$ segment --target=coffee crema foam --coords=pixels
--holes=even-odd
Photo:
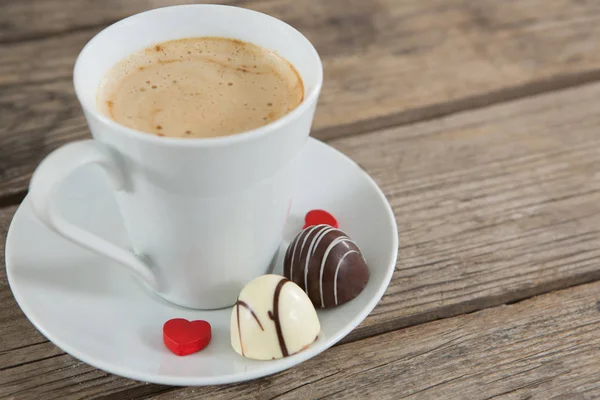
[[[300,75],[290,63],[273,52],[251,43],[233,39],[214,37],[200,37],[167,41],[129,55],[114,66],[105,76],[98,91],[97,106],[100,111],[118,123],[134,129],[160,136],[188,138],[202,138],[232,135],[263,126],[281,117],[296,108],[303,101],[304,89]]]

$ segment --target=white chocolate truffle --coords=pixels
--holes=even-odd
[[[316,311],[308,296],[299,286],[282,276],[270,274],[261,276],[253,280],[243,288],[232,311],[230,326],[230,334],[232,347],[239,354],[245,357],[258,360],[270,360],[289,356],[299,352],[311,345],[317,338],[320,331],[320,325]]]

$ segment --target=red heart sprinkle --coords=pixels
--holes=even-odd
[[[211,339],[211,326],[208,322],[201,320],[190,321],[180,318],[175,318],[166,322],[163,327],[163,340],[166,347],[178,356],[185,356],[200,351],[208,345]]]
[[[305,224],[303,228],[304,229],[310,226],[316,225],[323,224],[329,225],[335,228],[338,228],[338,223],[332,215],[326,211],[322,210],[311,210],[306,214],[305,219]]]

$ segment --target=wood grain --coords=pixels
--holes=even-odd
[[[371,174],[386,193],[397,217],[401,242],[398,264],[390,288],[374,312],[344,342],[349,343],[409,326],[516,301],[542,293],[600,279],[598,264],[600,260],[600,138],[597,133],[600,120],[595,101],[600,95],[600,83],[525,99],[409,126],[379,131],[331,141],[332,145],[349,155]],[[10,377],[18,381],[6,385],[23,389],[38,385],[39,379],[31,374],[55,374],[49,381],[60,380],[64,369],[79,377],[78,387],[70,386],[68,379],[53,384],[70,393],[84,393],[89,396],[126,390],[127,398],[166,388],[143,385],[99,373],[61,353],[45,342],[18,310],[10,294],[3,270],[0,275],[0,365],[9,365]],[[15,208],[0,210],[0,233],[5,230]],[[308,383],[326,375],[317,373],[291,381]],[[275,381],[265,380],[258,387],[269,387]],[[44,359],[38,370],[37,357]],[[47,390],[43,383],[38,390]]]
[[[301,6],[294,0],[237,0],[230,3],[269,13],[290,23],[306,34],[321,53],[325,70],[325,83],[315,121],[314,136],[325,139],[349,135],[435,117],[554,89],[600,79],[600,53],[593,50],[600,37],[600,4],[594,1],[555,0],[540,6],[540,0],[509,0],[499,3],[492,0],[433,0],[426,2],[379,0],[367,2],[360,0],[309,0]],[[151,8],[180,2],[163,0],[97,1],[32,0],[5,4],[0,20],[0,120],[9,122],[0,124],[0,198],[24,191],[32,170],[47,153],[69,140],[89,136],[72,91],[71,72],[75,57],[86,41],[107,24],[128,15]]]

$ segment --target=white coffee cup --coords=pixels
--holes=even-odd
[[[37,217],[50,228],[70,240],[120,263],[128,268],[159,295],[176,304],[193,308],[212,309],[232,305],[243,286],[254,277],[266,273],[278,249],[290,206],[296,160],[307,140],[322,83],[322,65],[316,50],[304,36],[286,23],[264,14],[240,8],[214,5],[185,5],[156,9],[132,16],[110,26],[94,37],[81,52],[74,67],[74,86],[94,139],[68,144],[51,153],[38,167],[31,180],[29,198]],[[275,51],[295,66],[305,84],[305,99],[295,110],[268,125],[236,135],[211,138],[185,139],[158,137],[122,126],[100,113],[96,107],[97,89],[104,75],[117,62],[133,52],[167,40],[200,36],[213,36],[241,39]],[[93,163],[103,168],[113,184],[132,250],[122,248],[72,224],[60,215],[52,199],[61,182],[78,168]]]

